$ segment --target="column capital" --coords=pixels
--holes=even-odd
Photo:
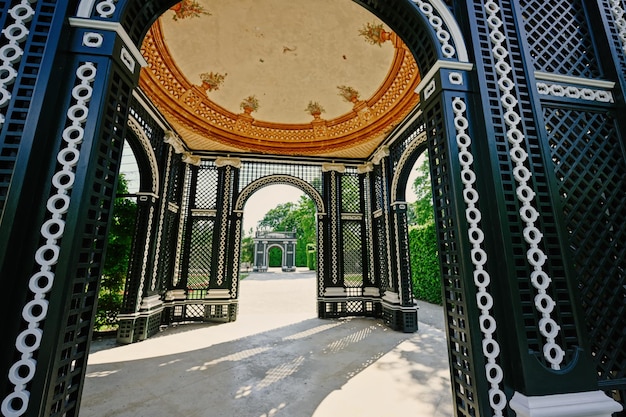
[[[216,158],[215,163],[217,167],[232,166],[233,168],[240,169],[241,167],[241,160],[240,158],[228,157],[220,157]]]
[[[181,139],[173,132],[171,131],[166,131],[163,140],[166,143],[171,145],[175,153],[180,154],[186,151],[183,143]]]
[[[357,170],[358,174],[363,174],[374,171],[373,170],[373,164],[372,162],[368,162],[361,165],[357,166]]]
[[[388,146],[384,145],[379,148],[374,154],[372,158],[372,162],[374,165],[378,165],[381,161],[381,160],[390,155],[389,148]]]
[[[335,172],[343,173],[347,170],[344,164],[334,163],[324,163],[322,166],[322,172],[337,171]]]

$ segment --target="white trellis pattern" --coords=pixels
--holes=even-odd
[[[473,157],[470,151],[472,140],[467,131],[469,123],[465,115],[466,111],[466,103],[460,97],[455,97],[452,103],[456,133],[456,140],[459,151],[458,157],[461,168],[461,180],[464,186],[463,197],[466,207],[465,211],[466,219],[469,225],[468,238],[472,246],[471,257],[474,267],[473,276],[477,291],[476,296],[477,304],[481,312],[479,319],[480,327],[483,334],[483,354],[487,360],[486,367],[486,376],[490,385],[489,394],[489,400],[495,416],[503,416],[502,412],[506,405],[506,397],[500,386],[503,379],[503,370],[497,362],[500,350],[500,346],[493,336],[497,328],[497,323],[491,312],[493,305],[493,299],[488,290],[491,278],[485,267],[487,260],[487,254],[482,247],[484,240],[484,233],[480,226],[482,215],[476,204],[480,201],[478,192],[474,187],[476,180],[476,175],[472,168]]]
[[[230,207],[230,199],[232,184],[231,178],[232,172],[232,166],[225,166],[224,184],[224,188],[223,192],[224,198],[222,209],[221,223],[220,227],[219,246],[218,256],[217,273],[217,285],[221,286],[225,277],[225,263],[226,245],[228,233],[228,219]]]
[[[0,49],[0,129],[6,121],[6,109],[10,101],[12,94],[9,88],[16,80],[18,76],[18,68],[24,53],[21,45],[27,38],[29,34],[29,28],[28,24],[31,20],[35,12],[31,4],[37,3],[34,1],[23,0],[9,9],[9,14],[13,19],[15,23],[10,24],[3,29],[1,33],[7,42]]]
[[[331,243],[331,271],[333,284],[337,284],[338,280],[337,238],[337,221],[336,217],[337,209],[337,194],[336,171],[331,171],[330,174],[331,178],[330,191],[331,202],[330,200],[330,213]]]
[[[433,6],[428,2],[420,0],[412,0],[419,8],[422,13],[427,17],[430,24],[432,26],[436,33],[437,38],[441,45],[442,55],[447,58],[451,58],[456,56],[457,52],[454,46],[450,43],[451,35],[445,26],[441,17],[436,14]]]
[[[62,134],[64,145],[57,155],[57,160],[60,168],[52,177],[53,194],[47,200],[46,207],[49,218],[41,227],[40,232],[46,242],[35,251],[35,261],[40,269],[29,278],[29,289],[33,298],[22,308],[22,317],[29,326],[16,337],[15,347],[22,357],[9,368],[8,379],[15,386],[14,391],[5,397],[1,406],[3,417],[18,417],[23,415],[28,408],[30,393],[27,387],[33,378],[38,364],[34,356],[39,349],[43,334],[41,323],[46,319],[48,312],[48,301],[46,297],[53,287],[55,276],[54,267],[57,263],[60,255],[60,240],[64,237],[65,225],[65,218],[71,202],[70,194],[75,182],[75,168],[80,158],[80,148],[84,135],[84,125],[89,113],[88,105],[93,93],[92,85],[96,77],[96,66],[90,62],[85,62],[78,67],[76,74],[78,82],[71,93],[75,103],[66,112],[68,124]]]
[[[534,300],[535,307],[540,312],[542,317],[539,322],[539,330],[545,341],[543,348],[543,356],[555,370],[560,369],[565,355],[563,348],[556,343],[556,338],[560,331],[560,327],[551,316],[556,304],[546,290],[550,287],[551,279],[543,269],[547,256],[539,246],[544,237],[535,224],[540,215],[532,204],[535,198],[535,191],[527,184],[533,175],[525,165],[528,159],[528,155],[521,145],[525,140],[525,135],[518,127],[521,121],[521,117],[518,107],[518,100],[515,95],[515,84],[510,75],[512,69],[508,61],[510,57],[505,45],[506,37],[502,30],[503,22],[499,15],[502,10],[494,0],[489,0],[483,5],[486,12],[492,47],[491,51],[496,62],[495,67],[498,77],[498,85],[502,94],[500,100],[501,105],[504,111],[504,120],[507,130],[506,135],[511,147],[509,154],[514,165],[513,172],[517,185],[516,193],[521,205],[518,213],[525,224],[523,235],[528,247],[526,257],[533,270],[530,279],[537,293]]]
[[[610,91],[587,88],[582,88],[574,86],[567,86],[555,83],[537,82],[537,92],[542,95],[546,95],[558,97],[564,97],[604,103],[613,103],[614,101],[612,93]]]
[[[612,14],[615,20],[619,35],[622,45],[622,50],[625,55],[626,53],[626,21],[625,12],[621,0],[610,0]]]

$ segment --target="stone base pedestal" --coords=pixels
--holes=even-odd
[[[612,413],[618,412],[622,410],[622,406],[601,391],[586,392],[528,397],[522,394],[516,392],[513,396],[509,403],[510,408],[514,410],[517,417],[611,417]]]

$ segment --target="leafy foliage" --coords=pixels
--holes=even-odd
[[[414,227],[409,231],[409,239],[411,258],[411,266],[413,277],[413,293],[415,298],[431,303],[438,304],[442,304],[442,287],[437,252],[437,246],[435,228],[434,222],[429,222],[428,224]]]
[[[271,267],[281,267],[282,265],[282,250],[277,247],[273,247],[268,250],[268,266]]]
[[[252,229],[250,229],[250,234],[245,236],[242,240],[241,249],[241,263],[247,263],[252,264],[254,261],[254,244],[252,236]]]
[[[410,207],[408,215],[411,226],[409,232],[409,238],[413,291],[415,298],[438,305],[442,303],[442,288],[437,249],[436,230],[434,220],[434,211],[432,203],[432,191],[430,183],[429,166],[428,160],[426,159],[417,169],[419,173],[412,186],[418,199]]]
[[[130,252],[135,225],[137,203],[127,198],[117,198],[114,203],[112,222],[108,236],[107,251],[100,284],[98,303],[95,319],[94,330],[103,330],[114,328],[117,324],[117,316],[121,308]],[[118,185],[118,194],[128,194],[127,182],[121,173]]]
[[[259,228],[267,228],[277,231],[291,231],[295,230],[297,239],[296,248],[296,266],[307,266],[307,244],[316,244],[316,224],[315,215],[316,211],[315,204],[311,199],[304,195],[295,203],[291,202],[280,204],[266,213],[262,220],[257,223]]]

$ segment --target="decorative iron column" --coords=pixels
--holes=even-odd
[[[20,107],[20,101],[27,98],[31,106],[19,116],[27,123],[22,131],[19,156],[12,174],[12,186],[4,205],[0,233],[3,244],[0,253],[0,276],[10,299],[2,308],[3,318],[1,350],[4,360],[0,366],[3,416],[77,415],[88,353],[94,312],[120,162],[132,89],[136,83],[143,58],[135,46],[114,30],[92,27],[83,20],[67,19],[67,3],[12,2],[6,3],[2,15],[20,22],[4,34],[23,34],[11,46],[27,66],[37,65],[27,69],[38,79],[31,78],[25,91],[18,80],[7,97],[3,90],[2,96]],[[0,124],[4,139],[8,128],[14,129],[14,112],[3,107]]]
[[[234,202],[236,195],[236,186],[238,182],[238,172],[242,162],[235,158],[218,158],[215,162],[218,172],[216,211],[212,246],[213,252],[211,267],[211,273],[208,290],[205,299],[205,319],[213,321],[235,321],[237,312],[237,303],[236,299],[237,281],[233,281],[233,274],[238,274],[238,254],[235,256],[235,242],[239,248],[242,228],[240,213],[233,214]],[[233,223],[233,215],[237,219]]]
[[[318,229],[318,238],[320,242],[318,254],[325,254],[321,261],[325,263],[325,269],[320,268],[318,273],[323,274],[323,288],[318,299],[318,312],[320,318],[342,317],[346,315],[346,293],[343,281],[341,241],[341,202],[340,198],[341,186],[341,173],[345,171],[345,166],[341,164],[333,164],[329,163],[322,166],[324,196],[327,213],[319,216],[323,218]],[[321,258],[318,257],[318,264]]]
[[[362,261],[363,265],[363,297],[365,302],[372,302],[373,314],[376,318],[382,316],[380,276],[376,274],[376,259],[374,245],[374,240],[373,211],[372,180],[373,164],[370,162],[356,168],[360,178],[361,200],[361,212],[364,217],[364,225],[361,238],[365,248]]]

